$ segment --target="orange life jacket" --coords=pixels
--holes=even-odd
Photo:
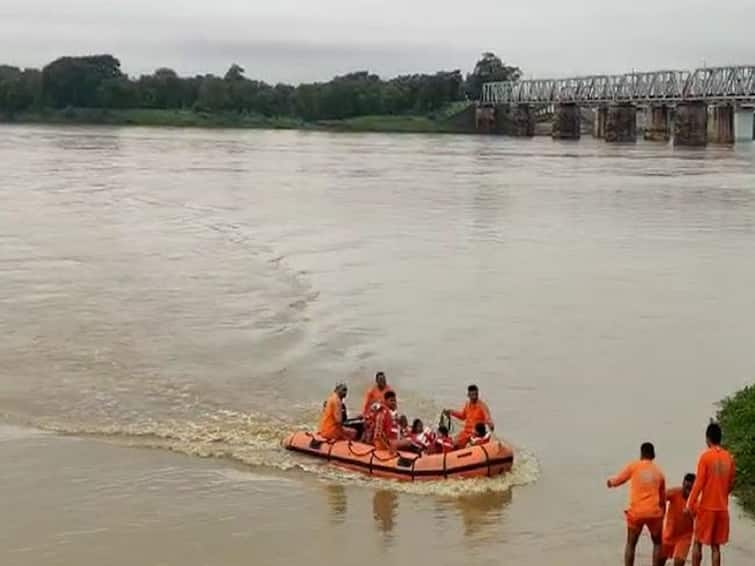
[[[373,441],[377,449],[384,450],[389,450],[391,441],[398,439],[398,431],[392,411],[385,406],[383,406],[376,416],[375,429]]]
[[[453,439],[450,436],[446,437],[437,436],[435,440],[435,445],[438,453],[447,453],[453,451],[455,448]]]
[[[491,437],[491,433],[489,432],[482,437],[474,435],[470,440],[470,446],[478,446],[486,444],[490,442]]]
[[[435,440],[435,435],[430,429],[426,429],[420,433],[412,433],[408,436],[413,446],[423,450],[427,449],[434,444]]]

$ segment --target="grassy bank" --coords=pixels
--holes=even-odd
[[[19,113],[12,116],[0,116],[0,122],[27,124],[117,125],[181,127],[218,128],[299,129],[353,132],[395,132],[436,133],[440,132],[457,133],[469,132],[471,128],[448,118],[449,111],[432,116],[410,115],[388,115],[364,116],[348,119],[310,122],[288,117],[271,117],[250,113],[228,112],[200,112],[188,110],[134,109],[113,110],[82,108],[69,108],[60,110],[46,110]]]
[[[56,124],[88,124],[185,127],[224,128],[260,128],[289,129],[306,127],[306,123],[290,118],[267,117],[262,115],[232,112],[216,113],[197,112],[189,110],[133,109],[113,110],[82,108],[70,108],[61,110],[45,110],[23,113],[2,117],[2,121],[13,123]]]
[[[751,512],[755,513],[755,385],[751,385],[723,401],[718,417],[723,430],[725,444],[735,457],[737,468],[737,480],[735,493],[746,508]]]
[[[403,116],[379,115],[377,116],[365,116],[342,120],[331,120],[317,122],[316,126],[323,129],[335,131],[358,132],[377,132],[432,133],[457,131],[447,125],[424,116]]]

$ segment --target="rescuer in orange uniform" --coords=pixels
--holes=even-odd
[[[479,388],[475,385],[468,386],[468,401],[460,411],[444,410],[445,414],[464,421],[464,427],[455,440],[455,444],[457,448],[462,448],[466,447],[469,441],[474,436],[476,425],[483,422],[492,432],[495,427],[491,417],[487,404],[479,398]]]
[[[673,560],[673,566],[684,566],[692,544],[693,532],[693,519],[691,515],[685,512],[685,507],[695,479],[695,474],[688,473],[684,477],[682,487],[669,489],[666,493],[667,506],[663,534],[663,542],[662,557],[657,566],[664,566],[669,559]]]
[[[365,418],[369,417],[372,412],[372,406],[376,403],[383,404],[385,393],[392,390],[387,383],[386,377],[384,372],[378,371],[375,377],[375,385],[366,392],[362,408],[362,414]]]
[[[634,566],[636,546],[644,527],[648,526],[654,547],[653,552],[653,565],[657,565],[661,558],[663,521],[666,500],[665,489],[665,477],[660,468],[654,463],[655,455],[654,445],[647,442],[641,445],[641,459],[630,463],[617,475],[607,480],[607,486],[612,489],[630,481],[629,505],[625,512],[627,527],[627,538],[625,550],[625,566]]]
[[[721,447],[722,433],[720,426],[716,423],[710,423],[706,431],[706,441],[708,448],[699,458],[696,478],[687,502],[686,511],[695,517],[695,527],[692,566],[700,566],[702,559],[702,545],[711,546],[712,566],[720,566],[721,562],[720,546],[728,543],[729,533],[729,519],[728,504],[729,496],[734,486],[735,474],[735,463],[730,453]]]
[[[390,390],[384,394],[384,403],[380,410],[377,414],[374,433],[374,445],[379,450],[384,450],[394,453],[400,450],[411,449],[411,440],[407,438],[400,438],[398,422],[394,415],[397,410],[397,399],[394,391]]]
[[[340,382],[335,388],[333,393],[329,396],[324,405],[319,425],[318,432],[325,439],[334,441],[341,440],[353,440],[356,432],[343,426],[343,419],[344,411],[343,400],[347,396],[348,390],[347,386]]]

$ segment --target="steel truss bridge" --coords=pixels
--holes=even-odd
[[[481,103],[486,104],[530,104],[535,105],[574,104],[584,105],[627,104],[671,104],[696,101],[712,103],[755,103],[755,65],[749,66],[739,66],[700,68],[692,72],[675,70],[648,72],[636,72],[620,75],[600,75],[560,79],[539,79],[519,81],[484,83]]]

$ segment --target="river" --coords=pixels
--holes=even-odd
[[[2,126],[0,130],[0,305],[0,459],[0,562],[4,565],[205,565],[498,564],[619,564],[622,555],[624,490],[607,491],[604,479],[637,455],[641,441],[652,440],[672,486],[693,468],[717,400],[751,381],[755,371],[752,337],[755,333],[755,149],[751,146],[683,150],[660,145],[613,146],[587,139],[577,143],[444,135],[335,134],[304,132]],[[320,405],[337,380],[348,380],[352,411],[377,370],[385,370],[405,412],[434,421],[442,407],[462,405],[467,384],[477,382],[498,424],[497,432],[517,448],[516,468],[503,479],[418,485],[366,480],[284,453],[277,444],[285,432],[314,424]],[[727,565],[750,566],[755,552],[755,523],[735,506]],[[639,560],[649,560],[649,542],[642,539]]]

